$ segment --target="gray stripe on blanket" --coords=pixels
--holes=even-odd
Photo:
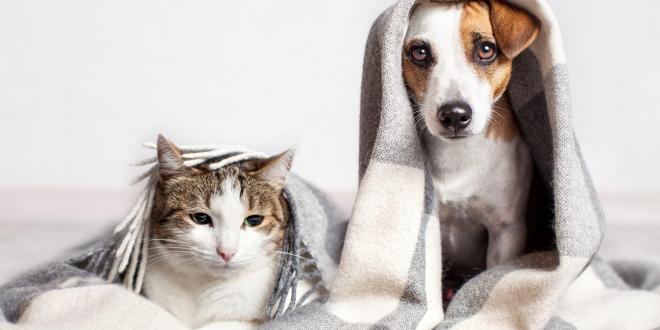
[[[514,110],[521,109],[526,104],[530,103],[538,94],[544,94],[544,89],[542,71],[539,62],[533,51],[527,50],[514,59],[510,83],[507,88],[507,92],[511,99],[510,100]],[[535,111],[542,112],[548,108],[546,107],[545,103]],[[518,112],[518,115],[523,114]]]
[[[383,26],[389,13],[392,8],[379,16],[372,26],[369,34],[364,56],[361,90],[360,110],[359,156],[359,178],[361,179],[369,163],[370,163],[376,137],[379,128],[382,96],[382,71],[369,68],[382,68],[382,62],[379,48],[382,42],[382,36]]]
[[[558,178],[552,178],[555,164],[553,155],[557,152],[565,157],[576,157],[579,169],[575,171],[563,169],[559,172],[568,173],[572,176],[578,173],[582,176],[583,180],[564,178],[565,181],[586,182],[583,186],[570,191],[577,192],[576,196],[561,196],[568,199],[579,199],[585,202],[574,203],[580,208],[589,208],[584,212],[594,217],[585,217],[580,221],[561,221],[561,233],[583,239],[573,239],[569,238],[559,239],[563,243],[559,246],[561,255],[584,257],[590,257],[597,248],[604,231],[604,218],[603,213],[574,134],[570,137],[575,143],[575,151],[562,149],[562,144],[555,145],[548,110],[549,102],[552,102],[559,117],[570,111],[567,67],[563,64],[557,64],[550,70],[544,84],[537,58],[530,52],[524,52],[515,62],[511,83],[508,88],[509,96],[527,143],[532,146],[531,151],[535,163],[545,183],[554,183]],[[543,86],[554,86],[554,90],[546,91]],[[584,241],[583,237],[590,237],[591,241]],[[532,98],[529,93],[537,93]],[[556,146],[560,150],[554,152]]]
[[[435,328],[436,330],[449,329],[479,312],[489,297],[492,290],[502,278],[510,273],[524,268],[547,269],[554,269],[558,266],[559,262],[556,252],[542,252],[524,256],[512,263],[496,267],[475,277],[463,285],[454,298],[448,307],[443,322]]]
[[[383,55],[383,47],[387,47],[388,39],[395,37],[383,33],[388,29],[385,25],[390,23],[389,17],[397,6],[393,6],[379,16],[370,31],[364,55],[361,97],[360,126],[360,164],[359,177],[361,178],[368,164],[375,160],[385,163],[403,165],[415,168],[423,168],[423,153],[421,149],[411,106],[407,96],[401,75],[393,77],[382,75],[383,70],[387,70],[387,65],[395,65],[400,66],[400,54],[396,53]],[[389,78],[398,80],[392,83]],[[403,7],[412,5],[408,4]]]
[[[631,261],[617,261],[609,264],[613,270],[618,274],[623,281],[633,288],[643,290],[655,291],[660,293],[660,265],[651,262]]]
[[[428,222],[434,210],[434,194],[431,176],[427,173],[425,178],[424,195],[424,213],[422,222],[419,232],[414,254],[412,258],[406,285],[398,307],[391,313],[379,321],[374,328],[377,329],[411,329],[415,328],[426,312],[428,303],[425,288],[426,284],[425,279],[425,235]]]
[[[597,212],[591,202],[593,198],[591,194],[593,187],[587,187],[587,183],[583,174],[586,170],[583,161],[580,157],[572,128],[572,121],[567,67],[563,64],[558,64],[551,69],[547,76],[546,86],[552,86],[552,90],[545,92],[549,108],[555,109],[554,114],[555,129],[554,141],[555,166],[553,170],[553,184],[555,200],[555,229],[557,241],[557,248],[561,256],[590,257],[596,252],[601,240],[601,227]]]
[[[322,276],[324,281],[330,282],[330,273],[334,273],[334,265],[339,259],[343,242],[343,233],[332,233],[332,230],[339,228],[330,226],[341,222],[342,216],[336,211],[332,210],[325,204],[332,205],[330,201],[317,189],[295,174],[290,174],[288,179],[287,190],[287,194],[291,208],[290,212],[293,219],[337,219],[331,223],[324,222],[314,223],[302,222],[294,223],[298,228],[301,239],[307,249],[311,249],[311,251],[318,251],[315,256],[317,263],[325,272],[312,272],[304,273],[303,277],[316,276]],[[333,234],[332,239],[328,239],[327,234]]]
[[[514,60],[512,76],[507,91],[509,97],[527,144],[535,147],[530,150],[535,164],[539,170],[542,178],[546,183],[551,182],[553,163],[553,139],[544,88],[542,75],[538,61],[532,52],[526,51]]]
[[[604,237],[605,233],[605,214],[600,201],[596,192],[595,187],[592,180],[585,161],[577,138],[574,133],[578,159],[580,159],[586,186],[588,190],[592,205],[594,214],[596,215],[600,231],[600,238]]]
[[[549,321],[544,328],[544,330],[575,330],[578,328],[577,327],[559,317],[555,316],[549,320]]]
[[[306,330],[311,328],[320,329],[367,329],[368,325],[354,325],[349,326],[336,316],[326,311],[322,306],[324,302],[320,301],[314,301],[297,309],[295,313],[290,313],[262,325],[258,329],[279,330]]]
[[[597,256],[591,261],[590,265],[595,273],[606,287],[612,289],[631,289],[623,280],[603,259]]]
[[[392,139],[393,141],[389,142],[377,142],[373,150],[371,160],[391,164],[402,165],[413,168],[423,168],[424,164],[422,156],[422,152],[419,146],[418,138],[414,129],[412,134],[404,127],[399,127],[397,128],[391,128],[391,130],[403,130],[406,132],[401,132],[389,134],[382,134],[389,136],[383,139],[387,140]],[[380,133],[384,132],[385,128],[381,128]],[[399,140],[398,144],[394,143],[395,140]],[[412,109],[410,109],[411,115],[412,117]],[[394,137],[397,135],[401,135],[398,137]]]
[[[324,247],[329,256],[331,257],[335,264],[338,264],[340,259],[346,230],[348,217],[340,209],[336,207],[333,201],[325,194],[315,186],[297,176],[298,180],[305,184],[308,190],[312,193],[316,200],[314,203],[320,207],[319,215],[324,216],[328,219],[333,219],[333,221],[326,226],[325,239]],[[312,238],[307,238],[306,241],[317,240],[321,241],[321,238],[316,237]],[[318,231],[318,224],[315,222],[314,230]]]
[[[41,270],[30,273],[11,282],[1,287],[2,297],[0,300],[0,310],[6,319],[11,322],[16,323],[33,298],[49,290],[56,288],[64,279],[80,277],[89,277],[91,274],[79,268],[63,263],[53,263],[42,268]]]

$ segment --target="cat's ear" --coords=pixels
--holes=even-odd
[[[159,175],[163,178],[167,178],[179,174],[185,170],[184,164],[181,151],[171,142],[162,135],[159,135],[157,141],[157,151],[159,167]]]
[[[290,170],[295,152],[292,150],[288,150],[282,153],[266,159],[253,162],[247,161],[243,168],[251,175],[259,179],[266,181],[276,188],[278,189],[282,189],[286,183],[286,179]]]

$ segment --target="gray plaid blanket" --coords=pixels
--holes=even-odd
[[[155,171],[153,166],[142,178],[150,178],[144,193],[125,221],[110,234],[76,253],[21,276],[13,281],[0,287],[0,328],[41,329],[187,329],[174,316],[140,295],[146,267],[149,236],[149,217]],[[269,318],[279,317],[302,305],[306,296],[317,293],[322,297],[335,273],[346,227],[345,219],[325,195],[296,175],[290,174],[284,192],[290,211],[290,224],[285,235],[284,251],[291,257],[283,258],[280,269],[266,313]],[[217,168],[230,165],[241,161],[265,156],[259,153],[233,148],[201,147],[181,147],[188,166],[205,163]],[[296,301],[296,289],[298,282],[303,278],[314,284],[312,289]],[[222,329],[229,325],[240,328],[251,328],[247,323],[228,322],[208,325],[212,328]],[[155,162],[155,157],[139,163],[145,165]]]
[[[649,329],[660,326],[660,269],[640,264],[622,263],[612,267],[596,256],[604,231],[604,217],[573,132],[565,59],[557,22],[544,0],[511,1],[537,16],[543,25],[541,34],[531,48],[516,59],[508,93],[536,166],[534,190],[540,206],[534,220],[539,226],[529,232],[540,241],[535,251],[511,262],[483,272],[463,285],[445,311],[442,306],[442,274],[440,230],[430,177],[401,73],[401,49],[413,0],[402,0],[382,14],[373,25],[366,47],[362,87],[359,189],[346,235],[340,263],[328,297],[308,304],[262,326],[267,329],[431,329]],[[78,257],[48,267],[0,289],[0,307],[6,319],[19,324],[65,328],[179,328],[176,320],[140,297],[116,286],[104,284],[80,266]]]
[[[441,280],[440,232],[431,181],[402,75],[402,45],[413,0],[402,0],[382,14],[373,25],[367,43],[364,60],[360,125],[360,184],[335,282],[327,302],[308,305],[297,312],[267,324],[272,329],[350,328],[404,329],[649,329],[660,326],[660,269],[627,263],[616,270],[596,256],[604,231],[604,216],[574,135],[566,65],[558,24],[545,0],[516,0],[511,2],[537,16],[543,24],[541,34],[530,49],[516,59],[508,94],[527,143],[530,147],[536,169],[531,199],[538,205],[531,215],[537,228],[529,228],[530,235],[539,242],[534,251],[514,261],[483,272],[466,283],[457,293],[443,314]]]

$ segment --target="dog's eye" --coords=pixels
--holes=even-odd
[[[212,221],[211,217],[207,214],[203,213],[195,213],[190,215],[191,219],[196,223],[200,225],[209,225],[213,222]]]
[[[477,55],[480,61],[483,62],[487,63],[492,61],[496,58],[497,54],[497,46],[494,44],[490,42],[482,42],[477,45]]]
[[[418,45],[412,47],[409,52],[409,57],[415,62],[422,63],[427,62],[430,58],[430,51],[427,46],[423,45]]]

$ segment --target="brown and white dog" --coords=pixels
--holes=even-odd
[[[424,144],[432,165],[434,190],[439,202],[439,213],[442,231],[443,255],[448,266],[458,274],[470,273],[506,262],[522,254],[526,244],[526,228],[524,216],[533,168],[531,158],[506,95],[506,91],[512,69],[512,60],[530,45],[539,33],[540,23],[530,14],[501,0],[479,1],[434,1],[424,0],[418,2],[413,10],[403,48],[403,75],[411,99],[416,106],[416,118],[425,125]]]

